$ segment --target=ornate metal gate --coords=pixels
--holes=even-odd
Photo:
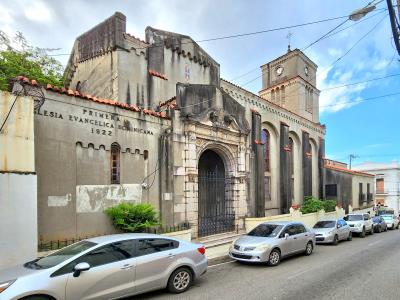
[[[225,168],[222,159],[214,152],[210,150],[206,150],[200,158],[199,163],[198,189],[199,221],[199,231],[198,233],[200,237],[234,230],[234,220],[233,203],[231,195],[231,180],[225,177]]]

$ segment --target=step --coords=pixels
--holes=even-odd
[[[230,232],[204,237],[201,238],[196,241],[200,243],[201,243],[207,248],[217,247],[218,246],[231,243],[236,239],[243,235],[246,232],[241,232],[237,233],[236,231],[234,232]]]

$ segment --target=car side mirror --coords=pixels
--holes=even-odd
[[[287,233],[285,233],[284,237],[286,240],[289,236],[289,234]]]
[[[75,277],[79,277],[81,272],[86,271],[90,269],[90,265],[88,263],[84,262],[78,264],[74,267],[74,271],[73,276]]]

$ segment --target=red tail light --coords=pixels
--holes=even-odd
[[[197,248],[198,252],[203,255],[205,254],[206,250],[204,246],[200,246],[202,247]]]

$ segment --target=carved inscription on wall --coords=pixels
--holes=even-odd
[[[53,118],[62,121],[71,122],[80,125],[85,125],[91,134],[103,135],[108,136],[113,136],[115,130],[121,130],[139,134],[154,135],[152,130],[141,128],[137,126],[133,126],[129,119],[120,115],[111,113],[101,112],[84,108],[73,114],[67,114],[62,112],[43,109],[39,111],[35,111],[35,115],[45,118]]]

